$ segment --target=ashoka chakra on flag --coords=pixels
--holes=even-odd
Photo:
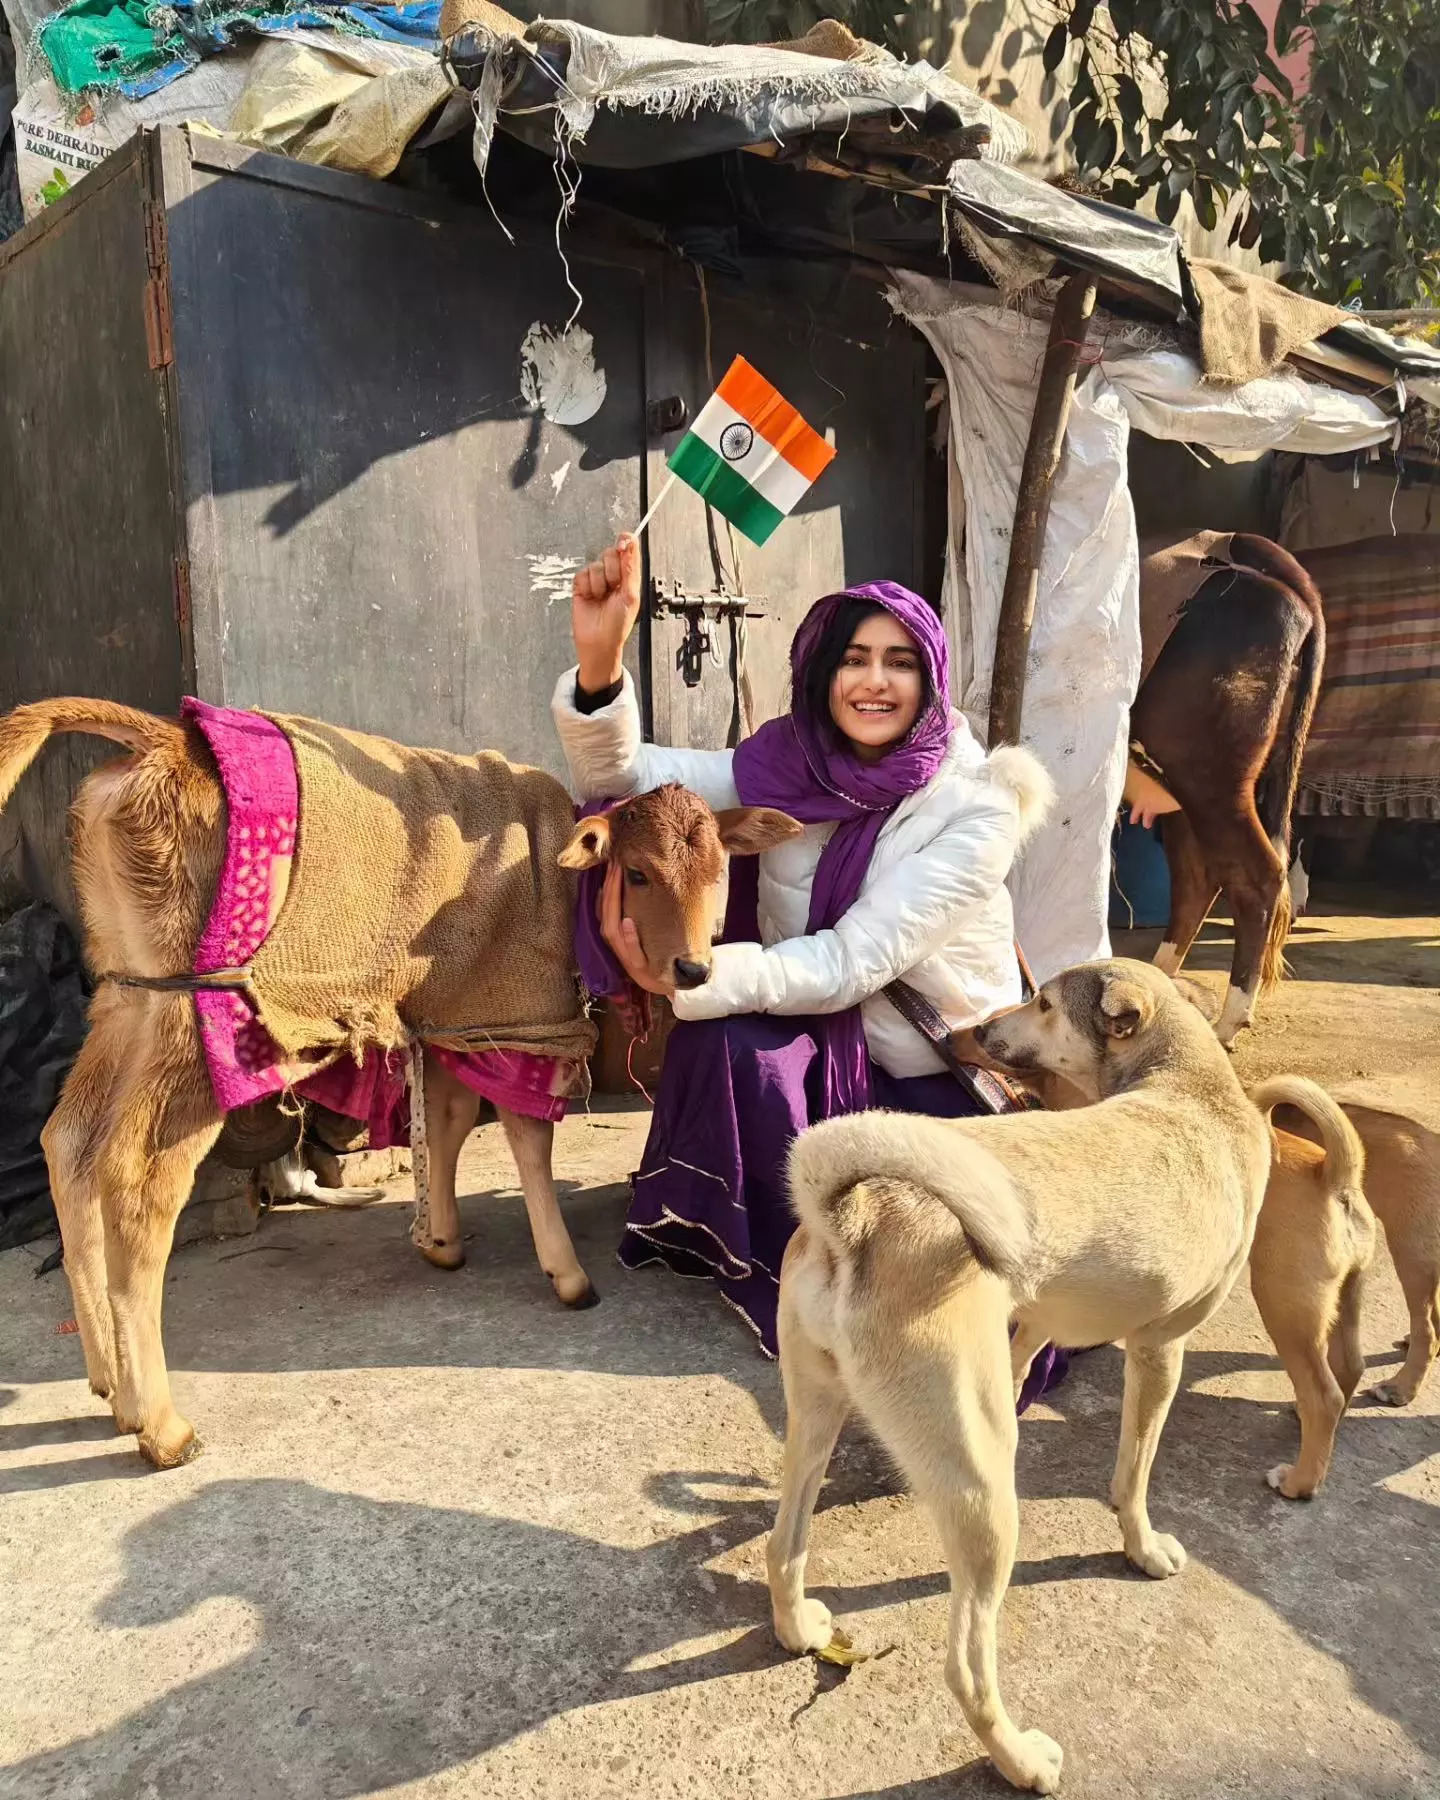
[[[835,451],[743,357],[736,357],[717,389],[668,460],[668,469],[691,487],[757,545],[764,543],[835,456]]]

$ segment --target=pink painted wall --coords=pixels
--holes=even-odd
[[[1290,81],[1297,96],[1304,92],[1308,82],[1309,54],[1306,40],[1302,39],[1298,52],[1294,47],[1283,57],[1277,58],[1279,65]],[[1273,29],[1281,0],[1252,0],[1255,10],[1272,34],[1272,49],[1273,45]]]

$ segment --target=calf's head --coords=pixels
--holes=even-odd
[[[729,854],[755,854],[802,833],[803,825],[780,811],[761,807],[743,807],[714,812],[693,791],[670,783],[580,821],[559,861],[564,868],[583,870],[610,863],[623,869],[623,913],[633,920],[652,978],[684,989],[703,985],[712,971],[712,945],[722,929],[728,892]]]

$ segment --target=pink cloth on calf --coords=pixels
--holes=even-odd
[[[297,1085],[297,1093],[339,1114],[367,1121],[371,1148],[409,1144],[410,1111],[403,1053],[374,1053],[361,1065],[346,1056]],[[491,1052],[464,1054],[429,1046],[424,1054],[448,1068],[466,1087],[500,1108],[526,1116],[558,1122],[565,1116],[566,1100],[551,1093],[556,1074],[554,1060],[520,1052]]]
[[[284,901],[297,840],[299,797],[294,754],[281,728],[259,713],[216,707],[187,696],[181,716],[199,727],[215,757],[228,808],[227,848],[212,910],[196,951],[196,974],[244,967],[263,944]],[[403,1055],[376,1050],[361,1064],[346,1056],[309,1075],[304,1063],[287,1065],[243,993],[211,990],[195,993],[200,1031],[217,1103],[226,1113],[289,1088],[349,1117],[368,1120],[375,1148],[408,1141],[409,1111]],[[427,1048],[469,1088],[505,1110],[554,1121],[564,1117],[566,1100],[554,1093],[561,1072],[555,1059],[517,1051],[456,1052]]]

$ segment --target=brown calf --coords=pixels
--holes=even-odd
[[[1257,993],[1281,977],[1291,912],[1287,883],[1292,808],[1323,669],[1325,636],[1320,594],[1298,561],[1265,538],[1236,533],[1230,544],[1234,568],[1218,570],[1195,593],[1156,659],[1131,709],[1131,733],[1155,764],[1183,811],[1165,817],[1162,832],[1171,883],[1169,924],[1155,963],[1176,974],[1218,894],[1225,892],[1235,928],[1230,986],[1216,1032],[1226,1045],[1252,1020]]]
[[[138,1434],[140,1452],[158,1468],[182,1464],[199,1448],[193,1427],[172,1405],[161,1332],[163,1282],[176,1219],[190,1192],[197,1167],[224,1125],[206,1068],[192,993],[101,983],[92,1005],[89,1033],[43,1136],[90,1385],[111,1404],[119,1431]],[[81,787],[72,815],[76,880],[91,968],[151,979],[189,976],[225,854],[227,816],[224,795],[205,742],[195,728],[99,700],[59,699],[22,707],[0,721],[0,807],[50,734],[76,731],[111,738],[134,753],[95,772]],[[582,820],[563,858],[573,868],[616,857],[626,869],[626,895],[652,975],[693,985],[708,975],[728,848],[755,852],[802,829],[783,814],[742,808],[717,818],[691,794],[670,788],[628,802],[603,821]],[[458,1152],[479,1115],[480,1099],[428,1058],[423,1096],[430,1160],[429,1237],[419,1247],[439,1267],[458,1267],[463,1260],[455,1186]],[[591,1304],[594,1295],[561,1217],[551,1172],[552,1125],[502,1110],[499,1116],[518,1169],[539,1259],[559,1298],[571,1307]]]

